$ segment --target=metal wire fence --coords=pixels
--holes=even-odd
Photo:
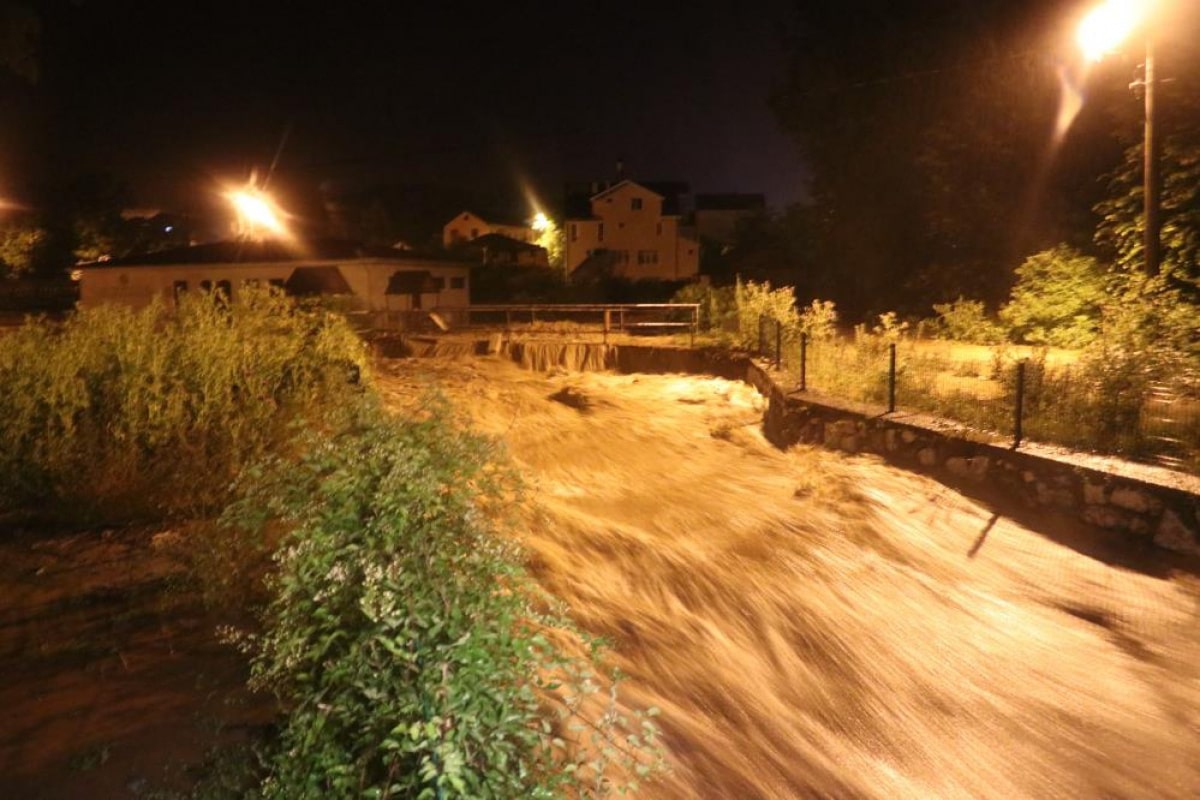
[[[1111,370],[1088,370],[1064,360],[1049,360],[1044,352],[1008,347],[959,346],[874,335],[846,338],[814,339],[765,317],[760,323],[757,349],[797,390],[881,407],[888,412],[917,412],[957,422],[991,440],[1019,446],[1022,441],[1033,441],[1141,461],[1191,473],[1200,473],[1200,377],[1186,370],[1166,375],[1138,369],[1136,364],[1114,364]]]

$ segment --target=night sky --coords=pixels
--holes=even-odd
[[[428,3],[133,2],[129,0],[52,0],[37,5],[42,23],[39,82],[31,86],[0,74],[0,194],[12,194],[47,177],[104,171],[130,184],[137,204],[192,212],[211,202],[218,183],[244,180],[252,169],[271,173],[273,186],[296,208],[318,208],[322,189],[354,189],[376,184],[435,184],[519,197],[524,186],[551,207],[561,200],[563,182],[612,178],[619,157],[631,178],[687,181],[696,192],[764,192],[776,209],[805,197],[807,171],[798,147],[780,128],[767,100],[787,69],[786,43],[797,19],[788,0],[725,3],[511,2],[500,4]],[[938,38],[925,29],[919,3],[908,2],[903,17],[885,0],[812,0],[848,48],[859,46],[857,32],[899,25],[915,50]],[[1043,31],[1087,5],[1083,0],[1019,0],[989,3]],[[975,7],[970,0],[930,0],[932,6],[970,17]],[[859,76],[895,79],[864,50]]]
[[[799,155],[770,112],[766,99],[782,68],[788,3],[724,4],[710,8],[663,3],[505,3],[484,14],[476,3],[292,4],[200,2],[143,3],[78,0],[44,11],[42,79],[24,94],[31,124],[16,146],[26,167],[64,171],[105,170],[130,182],[140,203],[188,208],[218,181],[244,179],[252,167],[265,173],[280,153],[273,180],[282,191],[311,198],[322,186],[352,187],[381,182],[462,186],[516,196],[525,183],[544,202],[558,202],[564,181],[610,179],[619,156],[631,178],[687,180],[695,191],[763,191],[775,206],[793,202],[804,193],[804,171]]]

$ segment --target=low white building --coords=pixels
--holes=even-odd
[[[195,291],[220,291],[235,301],[242,288],[251,285],[275,285],[295,296],[327,295],[340,297],[349,309],[364,312],[454,311],[469,306],[469,263],[439,255],[421,255],[389,248],[371,248],[340,240],[314,240],[301,244],[272,240],[260,241],[225,241],[77,266],[81,309],[112,302],[141,308],[158,296],[172,303],[181,293]]]

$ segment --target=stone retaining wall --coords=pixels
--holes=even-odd
[[[809,393],[789,392],[778,386],[766,369],[748,360],[747,379],[769,399],[764,421],[764,434],[776,447],[785,448],[797,443],[816,444],[850,453],[876,453],[897,466],[918,470],[957,484],[983,484],[1034,507],[1046,507],[1073,514],[1089,524],[1143,538],[1167,549],[1200,556],[1200,480],[1190,475],[1033,444],[1023,444],[1017,451],[1003,444],[983,440],[980,434],[939,419],[906,413],[885,414],[885,409],[853,405]]]

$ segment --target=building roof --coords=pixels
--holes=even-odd
[[[447,221],[446,225],[450,224],[465,214],[469,214],[488,224],[510,227],[529,228],[530,226],[528,222],[521,220],[513,220],[510,216],[502,214],[481,214],[470,209],[464,209]]]
[[[747,193],[715,193],[711,194],[695,194],[695,211],[758,211],[766,208],[765,194]]]
[[[502,234],[489,233],[464,243],[463,247],[470,249],[481,249],[485,248],[498,251],[517,252],[530,252],[545,251],[543,247],[511,238]]]
[[[196,245],[80,265],[87,268],[205,264],[257,263],[369,259],[450,261],[467,265],[462,259],[438,251],[426,252],[399,250],[384,246],[371,246],[348,240],[325,238],[315,238],[296,242],[286,242],[278,239],[256,240],[229,240]]]
[[[585,186],[573,184],[567,186],[565,210],[567,219],[581,220],[594,218],[591,211],[591,202],[609,193],[626,184],[634,184],[662,198],[662,215],[667,216],[678,216],[682,214],[683,205],[682,198],[690,192],[690,185],[683,181],[641,181],[630,179],[624,179],[614,183],[604,182],[595,182]]]

